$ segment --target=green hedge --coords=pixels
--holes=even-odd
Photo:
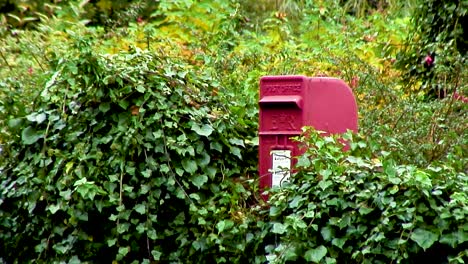
[[[201,257],[196,254],[197,249],[218,246],[215,252],[223,251],[222,247],[210,241],[199,241],[200,247],[192,246],[193,241],[203,234],[221,238],[233,226],[236,216],[241,212],[248,193],[241,184],[230,180],[247,174],[254,166],[256,155],[252,127],[238,124],[234,115],[229,112],[219,86],[213,85],[218,82],[184,61],[151,52],[137,50],[112,56],[101,56],[93,51],[94,39],[81,38],[75,41],[68,53],[54,61],[50,76],[32,110],[25,116],[10,119],[8,133],[1,139],[5,142],[1,160],[0,197],[0,256],[7,262],[93,261],[103,262],[141,260],[181,261],[185,263],[193,258],[198,264]],[[223,241],[226,247],[234,247],[224,257],[237,259],[247,252]],[[216,256],[202,255],[202,259]]]

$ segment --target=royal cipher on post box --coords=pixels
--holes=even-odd
[[[352,91],[342,80],[335,78],[317,77],[311,78],[304,76],[265,76],[260,79],[260,95],[259,104],[260,108],[259,127],[259,166],[260,186],[261,190],[279,185],[290,176],[290,169],[296,163],[293,158],[301,154],[298,144],[290,138],[300,135],[304,126],[310,126],[318,130],[332,134],[343,133],[348,130],[357,131],[357,107]]]

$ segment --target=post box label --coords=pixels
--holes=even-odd
[[[281,186],[282,183],[289,180],[290,176],[291,164],[291,151],[289,150],[273,150],[271,151],[272,161],[272,187],[275,186]]]
[[[272,84],[265,84],[263,90],[264,88],[264,95],[286,95],[284,94],[290,95],[294,95],[301,94],[302,88],[302,83],[298,82],[290,82],[280,83],[276,82]]]

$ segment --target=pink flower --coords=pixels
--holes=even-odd
[[[143,19],[140,17],[137,18],[137,23],[139,24],[143,23]]]
[[[458,100],[463,102],[466,103],[468,102],[468,97],[463,96],[456,92],[454,92],[453,96],[455,100]]]
[[[427,66],[431,66],[433,64],[434,60],[430,55],[427,55],[425,58],[425,62]]]
[[[353,76],[350,83],[350,87],[353,89],[356,89],[358,87],[359,83],[359,76]]]

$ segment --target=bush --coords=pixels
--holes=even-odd
[[[136,50],[112,56],[103,56],[93,52],[94,38],[81,37],[72,41],[69,51],[51,62],[51,73],[32,110],[25,115],[10,119],[8,133],[4,133],[0,186],[0,241],[1,245],[0,254],[6,262],[53,261],[97,261],[102,262],[140,260],[181,261],[186,262],[192,259],[197,262],[215,255],[197,255],[196,251],[232,252],[223,254],[226,260],[242,258],[245,248],[236,248],[235,235],[228,241],[225,234],[234,228],[247,228],[249,224],[242,216],[245,201],[249,192],[239,183],[232,182],[232,178],[246,175],[254,167],[255,155],[251,127],[239,124],[226,106],[217,81],[182,60],[147,51]],[[221,244],[213,242],[219,237],[225,237]],[[199,246],[192,246],[193,240],[198,241]],[[241,160],[244,166],[237,166]]]
[[[298,158],[297,171],[290,182],[279,189],[272,190],[269,212],[269,228],[276,236],[276,243],[267,246],[267,259],[273,263],[297,262],[332,263],[445,263],[464,263],[468,256],[468,176],[445,165],[421,168],[411,165],[399,165],[384,152],[378,156],[361,137],[346,134],[345,139],[350,140],[351,152],[342,153],[343,146],[336,137],[321,138],[318,132],[307,131],[307,137],[302,139],[305,144],[306,153]]]

